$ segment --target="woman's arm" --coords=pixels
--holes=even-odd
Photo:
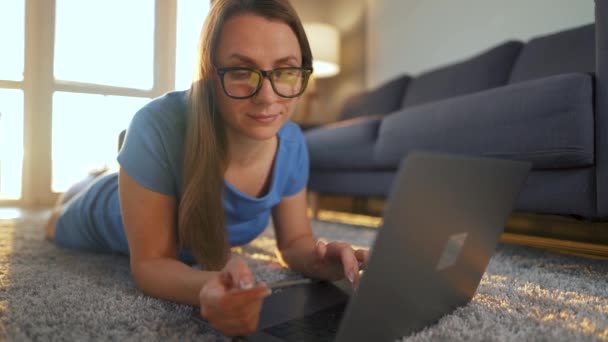
[[[354,251],[350,245],[342,242],[333,242],[329,244],[318,242],[313,236],[307,213],[306,188],[292,196],[283,198],[279,204],[273,209],[273,218],[277,239],[277,245],[285,262],[294,270],[310,277],[331,280],[341,279],[346,276],[355,285],[358,281],[359,265],[367,263],[368,252],[361,250]]]
[[[253,332],[257,327],[263,300],[270,292],[264,284],[253,286],[253,276],[246,262],[237,257],[232,257],[221,272],[198,271],[177,260],[176,219],[176,202],[173,197],[160,194],[146,189],[121,169],[119,173],[119,189],[122,215],[129,245],[131,270],[137,285],[147,295],[180,303],[200,306],[201,315],[215,328],[227,335],[244,335]]]
[[[305,189],[292,196],[283,198],[279,204],[273,208],[272,214],[278,248],[284,261],[288,264],[291,269],[310,277],[321,278],[318,274],[314,266],[316,261],[316,253],[315,248],[316,244],[307,214],[306,190]]]
[[[119,191],[122,216],[129,245],[131,270],[137,285],[145,294],[155,297],[186,304],[199,306],[199,292],[201,288],[216,272],[199,271],[177,260],[176,217],[176,201],[174,197],[160,194],[146,189],[121,169],[119,173]]]

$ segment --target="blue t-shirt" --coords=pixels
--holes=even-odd
[[[123,146],[117,158],[122,169],[143,186],[150,190],[167,195],[175,196],[178,202],[182,194],[181,183],[183,152],[186,122],[187,102],[187,91],[169,93],[152,101],[136,113],[128,128]],[[223,194],[223,204],[225,211],[227,234],[231,245],[240,245],[248,243],[259,235],[268,225],[272,207],[279,203],[283,197],[293,195],[301,191],[307,183],[309,168],[308,153],[304,137],[299,127],[292,122],[288,122],[278,132],[278,148],[273,167],[271,184],[266,194],[262,197],[257,198],[244,194],[226,181]],[[58,244],[74,248],[104,250],[128,254],[128,246],[121,217],[116,173],[100,178],[83,193],[70,202],[57,222],[55,240]],[[190,259],[184,251],[180,251],[181,259]]]

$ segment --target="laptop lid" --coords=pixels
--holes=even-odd
[[[412,152],[402,163],[393,183],[384,213],[384,222],[375,240],[368,266],[357,291],[351,299],[339,328],[336,341],[386,341],[393,340],[420,330],[457,308],[468,303],[474,295],[530,169],[530,163],[524,162],[418,152]]]

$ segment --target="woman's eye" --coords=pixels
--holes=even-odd
[[[251,74],[251,72],[250,71],[246,71],[242,70],[244,71],[233,71],[230,73],[230,77],[233,79],[238,80],[242,80],[249,79]]]
[[[290,82],[295,80],[300,77],[300,73],[299,70],[285,70],[281,71],[277,71],[275,75],[276,79],[281,81]]]

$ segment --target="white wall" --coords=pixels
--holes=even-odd
[[[384,81],[401,73],[406,73],[414,75],[441,65],[467,58],[508,39],[526,40],[535,36],[589,23],[594,21],[594,0],[588,0],[367,0],[367,52],[366,87],[373,87]]]

